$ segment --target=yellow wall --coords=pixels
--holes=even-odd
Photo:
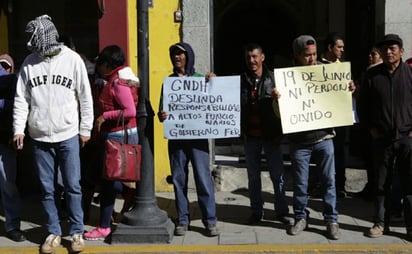
[[[168,0],[166,1],[154,1],[154,7],[149,9],[149,77],[150,79],[149,90],[151,102],[156,114],[158,110],[161,87],[163,79],[171,73],[172,69],[169,56],[168,49],[170,45],[180,41],[180,23],[175,23],[173,15],[179,4],[179,0]],[[155,181],[155,191],[173,191],[172,186],[166,183],[166,178],[170,173],[170,169],[167,148],[167,140],[163,138],[163,127],[155,116],[154,123],[154,159]],[[136,4],[136,0],[129,0],[129,41],[130,63],[132,68],[137,72],[137,26],[136,22],[137,18]]]

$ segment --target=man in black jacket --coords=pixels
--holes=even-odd
[[[264,64],[265,56],[260,45],[253,43],[249,43],[244,49],[247,71],[241,75],[241,117],[242,135],[244,139],[244,143],[248,176],[248,188],[252,213],[249,219],[249,224],[254,224],[260,221],[263,216],[263,203],[261,187],[261,155],[263,150],[266,158],[268,169],[275,193],[275,210],[278,220],[289,225],[288,208],[285,198],[284,179],[284,171],[282,154],[279,146],[282,135],[280,120],[276,115],[273,106],[274,101],[273,99],[272,90],[275,86],[273,72],[268,69]]]
[[[358,103],[360,121],[371,134],[374,164],[376,170],[376,185],[374,189],[376,196],[374,226],[365,234],[373,238],[380,237],[385,232],[389,232],[391,182],[394,166],[398,170],[403,198],[403,209],[407,231],[406,238],[412,242],[412,134],[412,68],[402,61],[403,50],[403,40],[396,34],[387,34],[379,44],[384,62],[368,70],[366,77],[361,86],[359,104]]]

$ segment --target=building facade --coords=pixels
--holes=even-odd
[[[357,1],[335,0],[316,0],[312,1],[289,0],[149,0],[149,92],[153,108],[157,111],[163,78],[167,76],[172,70],[168,52],[169,45],[182,40],[192,44],[196,54],[195,70],[202,73],[212,70],[218,75],[236,75],[244,71],[242,47],[246,42],[256,42],[262,45],[266,53],[266,63],[272,68],[287,66],[290,62],[292,39],[301,34],[311,34],[317,39],[320,47],[327,33],[336,32],[343,34],[345,41],[345,59],[351,62],[353,76],[355,80],[366,67],[368,48],[386,33],[398,33],[404,40],[404,60],[412,56],[412,5],[410,0],[367,0]],[[73,0],[55,1],[51,0],[37,1],[22,0],[16,1],[0,0],[0,53],[7,52],[14,57],[17,69],[26,55],[24,28],[28,21],[39,15],[47,14],[52,17],[60,33],[64,33],[73,37],[78,52],[92,60],[101,49],[110,44],[118,44],[126,52],[129,64],[137,73],[137,0],[109,0],[89,1]],[[172,190],[166,179],[170,172],[167,151],[167,141],[163,137],[163,126],[154,118],[154,162],[156,191],[168,191]]]

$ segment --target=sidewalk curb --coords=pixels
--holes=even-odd
[[[128,245],[106,246],[95,246],[87,247],[81,254],[92,254],[97,253],[102,254],[123,253],[121,254],[136,253],[209,253],[274,253],[279,254],[302,253],[308,254],[311,253],[326,253],[330,254],[335,253],[366,253],[371,254],[375,253],[384,254],[401,254],[412,253],[412,245],[398,244],[375,244],[371,245],[359,244],[354,245],[350,244],[331,245],[300,245],[219,245],[215,246],[207,245],[187,245],[183,246],[173,245]],[[21,248],[0,248],[1,254],[26,254],[39,253],[39,247],[25,247]],[[71,253],[66,248],[61,247],[56,250],[55,254]]]

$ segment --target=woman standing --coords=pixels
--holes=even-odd
[[[96,69],[99,75],[106,81],[98,100],[98,116],[95,122],[95,128],[100,137],[103,144],[106,139],[122,142],[124,135],[123,122],[126,127],[127,135],[127,140],[129,144],[138,144],[138,137],[136,117],[136,111],[139,80],[133,73],[130,67],[125,66],[125,57],[123,52],[119,46],[111,45],[103,49],[99,55],[96,62]],[[98,227],[89,232],[84,233],[85,240],[104,240],[111,232],[111,223],[113,210],[117,193],[133,193],[131,183],[126,183],[102,179],[100,198],[100,218]],[[101,168],[103,168],[103,162],[105,146],[101,145]]]

